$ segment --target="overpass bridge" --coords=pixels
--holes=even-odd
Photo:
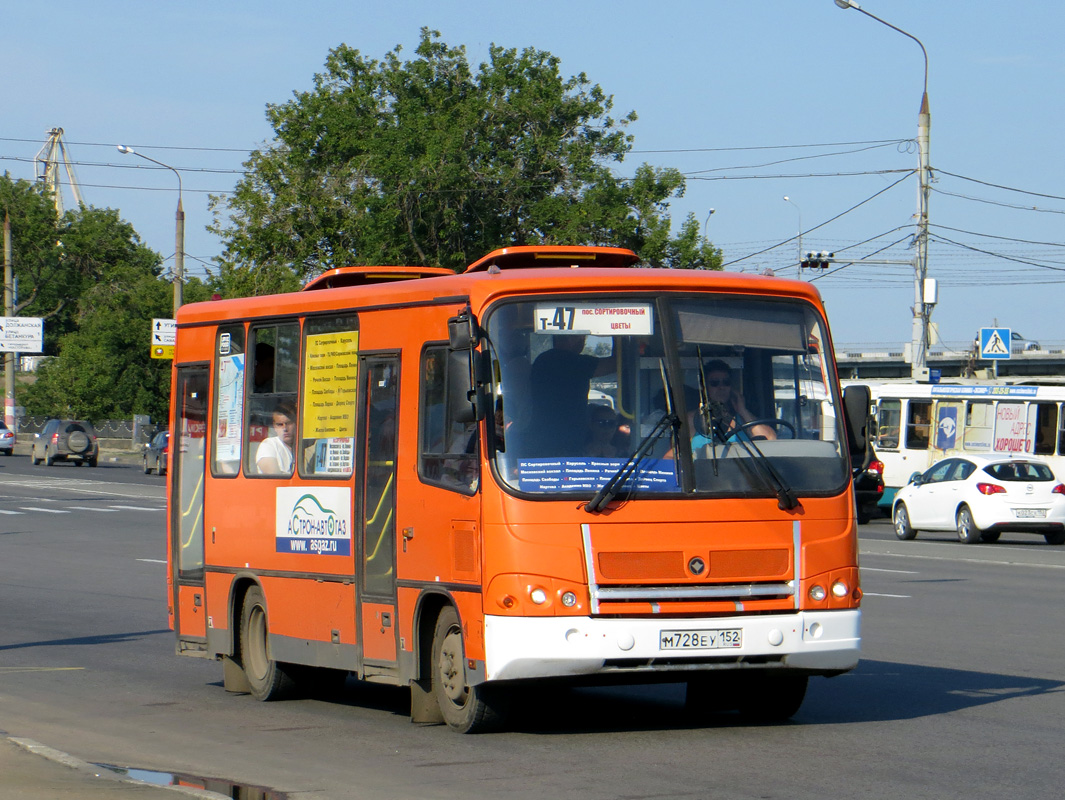
[[[969,377],[988,379],[995,377],[996,369],[998,379],[1013,380],[1065,379],[1065,342],[1044,344],[1041,350],[1013,353],[1011,358],[994,361],[975,358],[975,348],[960,343],[956,348],[947,343],[931,348],[927,354],[927,365],[930,370],[938,370],[942,380]],[[836,343],[837,364],[840,380],[910,378],[909,345],[854,344]]]

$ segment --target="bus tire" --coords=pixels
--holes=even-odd
[[[911,526],[906,506],[901,502],[895,506],[893,514],[893,526],[896,537],[900,540],[913,540],[916,536],[917,532]]]
[[[493,687],[483,684],[471,687],[467,683],[465,673],[465,658],[462,639],[462,631],[457,612],[452,606],[446,606],[441,610],[435,626],[432,646],[431,669],[432,692],[446,724],[459,733],[477,733],[497,729],[501,723],[502,718],[498,704],[498,692],[492,692]]]
[[[246,593],[242,610],[240,630],[241,661],[253,698],[262,701],[271,701],[285,698],[293,693],[295,683],[283,664],[269,658],[267,614],[264,596],[261,587],[253,586]]]
[[[808,684],[808,676],[804,674],[788,674],[752,674],[743,683],[743,688],[739,695],[738,709],[742,717],[752,722],[761,723],[772,723],[785,722],[797,713],[805,697]]]
[[[982,536],[982,532],[975,524],[970,509],[964,505],[959,508],[956,518],[956,522],[958,538],[961,543],[968,544],[974,544],[979,542]]]

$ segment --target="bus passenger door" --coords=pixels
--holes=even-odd
[[[204,501],[206,422],[208,371],[206,366],[178,367],[175,397],[178,405],[174,410],[170,442],[173,460],[170,476],[169,518],[173,621],[180,652],[206,650],[206,625],[204,553]]]
[[[359,373],[362,404],[358,477],[361,482],[362,511],[359,528],[360,545],[357,606],[359,637],[367,676],[394,673],[397,667],[398,622],[396,615],[395,519],[397,417],[399,412],[399,356],[374,356],[360,357]]]

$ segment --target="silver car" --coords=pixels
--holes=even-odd
[[[10,430],[2,419],[0,419],[0,451],[9,457],[13,454],[16,438],[14,432]]]
[[[50,467],[57,461],[71,461],[79,466],[84,463],[88,463],[90,467],[97,467],[99,450],[96,432],[91,423],[83,421],[51,419],[47,422],[41,433],[35,435],[31,451],[31,460],[33,465],[38,465],[43,462]]]

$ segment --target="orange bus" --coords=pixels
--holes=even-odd
[[[225,689],[268,700],[357,679],[411,687],[411,718],[472,732],[497,726],[521,689],[537,682],[684,682],[693,713],[728,707],[762,719],[786,719],[800,708],[810,675],[837,676],[857,665],[860,647],[860,589],[850,463],[866,450],[867,389],[840,395],[824,308],[808,283],[717,272],[639,268],[635,253],[615,247],[542,247],[497,249],[459,274],[429,267],[335,268],[292,294],[188,304],[178,312],[172,398],[168,531],[168,606],[179,654],[222,660]]]

